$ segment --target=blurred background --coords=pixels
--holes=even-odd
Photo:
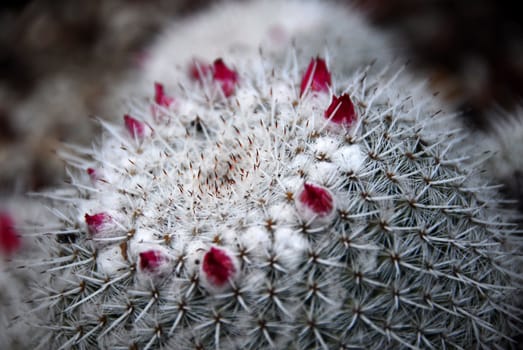
[[[63,182],[63,165],[53,152],[61,142],[89,144],[97,125],[90,120],[95,116],[112,117],[103,97],[129,72],[139,67],[147,46],[169,23],[209,6],[210,0],[14,0],[1,2],[0,15],[0,195],[36,189]],[[356,0],[346,3],[361,10],[373,25],[396,36],[398,49],[412,58],[411,66],[427,76],[435,89],[458,110],[471,128],[485,129],[494,109],[514,110],[523,95],[523,13],[516,9],[516,2],[499,0]],[[519,191],[520,186],[513,186],[512,191]]]

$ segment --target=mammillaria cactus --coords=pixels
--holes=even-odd
[[[71,188],[49,194],[58,223],[43,222],[36,236],[44,257],[36,263],[46,270],[33,285],[35,314],[48,333],[38,340],[52,348],[192,348],[237,349],[294,348],[496,348],[508,344],[519,319],[515,296],[520,280],[512,265],[519,255],[509,249],[515,228],[510,223],[512,213],[499,208],[497,196],[481,176],[473,150],[459,130],[441,124],[458,125],[429,98],[398,76],[370,75],[365,68],[347,77],[331,74],[324,58],[298,59],[299,67],[273,66],[268,58],[258,66],[232,67],[218,60],[232,75],[225,74],[226,84],[218,79],[211,66],[206,75],[196,79],[187,77],[175,91],[157,87],[154,101],[134,106],[119,126],[103,122],[106,131],[97,147],[70,150]]]
[[[300,56],[290,51],[287,61],[266,55],[233,64],[219,57],[213,62],[189,61],[178,81],[162,81],[150,86],[151,98],[135,102],[119,124],[101,122],[106,131],[92,148],[72,147],[62,153],[70,165],[70,186],[43,194],[50,200],[50,214],[28,234],[35,251],[22,265],[42,272],[26,290],[33,312],[21,313],[19,320],[44,330],[34,341],[40,348],[177,349],[328,349],[506,348],[521,322],[516,296],[522,280],[516,268],[521,256],[513,212],[503,208],[495,187],[490,185],[481,172],[482,155],[475,155],[474,145],[450,114],[445,113],[421,85],[399,73],[376,72],[365,65],[351,72],[336,72],[334,60],[347,57]]]

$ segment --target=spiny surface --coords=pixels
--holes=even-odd
[[[70,188],[49,193],[59,223],[42,223],[35,234],[42,250],[43,275],[34,285],[35,313],[46,333],[38,340],[55,348],[102,348],[254,349],[445,348],[503,348],[518,325],[514,296],[521,279],[511,268],[518,256],[505,247],[515,229],[510,223],[512,213],[498,209],[496,193],[482,178],[468,140],[460,134],[451,116],[444,114],[422,89],[398,76],[371,74],[366,68],[344,77],[328,70],[322,58],[311,59],[311,65],[323,61],[322,73],[311,89],[308,56],[277,66],[267,58],[228,68],[228,85],[217,79],[190,79],[162,83],[161,96],[173,96],[167,105],[161,98],[149,103],[136,103],[120,125],[103,123],[106,130],[98,146],[90,150],[73,147],[66,157],[73,168]],[[330,120],[327,112],[339,95],[350,110],[350,124]],[[93,233],[91,217],[103,214],[103,228]]]

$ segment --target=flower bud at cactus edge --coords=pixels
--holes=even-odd
[[[233,70],[229,69],[225,64],[222,59],[217,59],[213,64],[213,77],[214,81],[218,83],[225,96],[228,97],[232,95],[238,80],[237,73]]]
[[[168,108],[174,101],[174,98],[171,97],[166,95],[164,91],[164,87],[163,85],[159,83],[155,83],[154,86],[155,90],[155,94],[154,101],[160,106]]]
[[[11,255],[19,249],[21,245],[21,240],[17,232],[14,227],[14,221],[10,214],[4,212],[0,212],[0,252],[7,255]]]

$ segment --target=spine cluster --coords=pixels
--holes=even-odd
[[[515,298],[522,279],[513,266],[520,258],[511,211],[500,209],[497,192],[483,179],[473,147],[450,115],[443,113],[423,89],[397,75],[371,73],[366,67],[347,75],[330,74],[329,63],[319,56],[306,61],[299,56],[295,63],[277,64],[266,58],[258,63],[235,68],[220,58],[212,62],[193,61],[183,81],[156,83],[152,100],[134,105],[119,125],[102,122],[105,132],[93,149],[71,148],[65,156],[71,167],[71,186],[48,194],[55,219],[40,223],[33,234],[41,253],[29,266],[42,266],[42,272],[34,282],[29,296],[36,310],[28,317],[46,331],[37,340],[43,348],[182,349],[332,349],[505,348],[521,321]]]

